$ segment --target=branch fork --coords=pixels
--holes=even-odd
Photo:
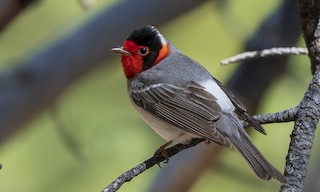
[[[155,155],[142,163],[141,163],[129,170],[124,173],[117,178],[102,191],[105,192],[114,192],[118,190],[125,182],[129,182],[135,177],[142,173],[153,166],[162,162],[167,159],[159,153]],[[298,107],[296,107],[280,112],[253,116],[259,123],[263,124],[272,123],[276,123],[289,122],[294,120],[298,111]],[[177,144],[172,147],[164,149],[169,157],[170,157],[186,149],[194,146],[206,140],[205,139],[201,139],[193,139],[190,143],[186,144]],[[244,127],[246,127],[249,125],[247,123],[243,122]]]

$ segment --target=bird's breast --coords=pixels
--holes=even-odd
[[[142,119],[159,135],[164,139],[167,141],[172,141],[176,143],[186,143],[193,138],[197,138],[200,137],[196,135],[185,131],[184,130],[173,125],[161,119],[153,114],[150,113],[137,105],[131,100],[132,104]]]

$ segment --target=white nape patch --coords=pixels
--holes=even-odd
[[[160,39],[162,45],[164,45],[168,43],[166,39],[162,36],[158,29],[154,26],[151,26],[153,30],[157,32],[157,34]]]
[[[161,41],[162,46],[163,45],[167,44],[167,43],[166,39],[162,36],[160,32],[158,32],[158,35]]]
[[[200,83],[200,85],[206,88],[204,89],[216,97],[217,99],[218,104],[220,105],[223,111],[227,112],[234,111],[235,109],[235,108],[231,101],[226,94],[220,87],[213,79],[209,79],[211,80],[207,80]]]
[[[153,30],[154,30],[158,33],[157,34],[161,41],[162,46],[163,45],[167,44],[167,41],[157,29],[156,27],[152,26]]]

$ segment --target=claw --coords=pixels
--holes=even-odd
[[[173,142],[171,141],[170,141],[166,143],[165,144],[158,148],[154,154],[154,156],[161,154],[161,156],[165,158],[166,159],[162,162],[167,163],[169,162],[169,157],[165,149],[165,148],[171,144]],[[161,169],[162,168],[159,162],[158,165]]]
[[[207,145],[211,144],[211,140],[208,139],[203,142]]]

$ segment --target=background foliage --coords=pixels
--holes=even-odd
[[[132,108],[126,93],[126,81],[122,71],[119,58],[115,56],[113,62],[104,64],[75,83],[59,98],[54,107],[45,111],[23,130],[2,144],[0,148],[0,161],[3,165],[0,175],[0,191],[52,192],[67,191],[100,191],[116,177],[121,173],[150,157],[153,153],[164,141],[143,123]],[[227,79],[229,75],[236,66],[220,67],[219,60],[241,52],[244,40],[252,34],[269,12],[277,6],[278,1],[257,1],[243,0],[241,1],[231,1],[227,10],[220,10],[214,3],[210,2],[174,20],[159,28],[163,35],[183,52],[202,64],[215,76],[223,82]],[[36,4],[21,14],[0,36],[0,66],[2,70],[15,66],[16,61],[22,60],[76,28],[107,6],[111,6],[116,1],[96,1],[95,7],[88,12],[83,11],[77,1],[47,0]],[[257,191],[277,191],[279,184],[274,181],[267,182],[258,179],[238,154],[229,150],[221,159],[219,168],[214,172],[210,170],[194,185],[193,191]],[[295,106],[302,97],[310,79],[309,70],[303,63],[307,63],[307,57],[293,57],[288,69],[289,72],[272,87],[265,96],[260,113],[275,112]],[[292,124],[264,125],[268,133],[268,137],[254,133],[254,142],[263,153],[279,170],[283,170]],[[139,191],[146,188],[155,173],[162,170],[154,167],[124,186],[120,191]]]

